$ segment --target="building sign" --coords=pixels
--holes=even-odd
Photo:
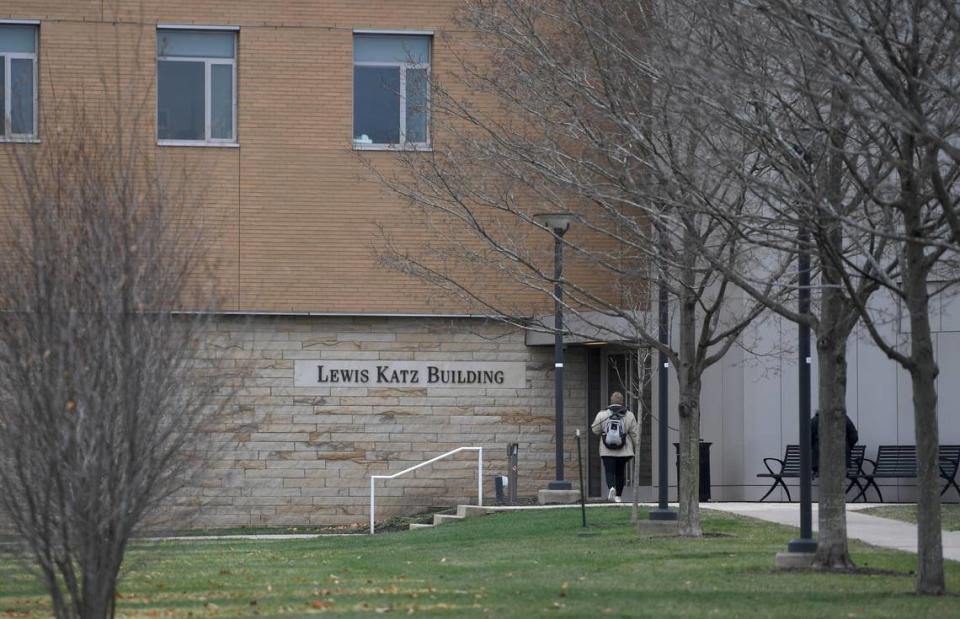
[[[526,388],[525,362],[423,361],[373,361],[299,360],[295,362],[295,386],[364,387],[381,387],[488,388]]]

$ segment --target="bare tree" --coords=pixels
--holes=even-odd
[[[436,129],[432,152],[401,156],[402,172],[380,176],[390,188],[409,199],[432,241],[413,248],[391,243],[383,254],[388,265],[432,282],[487,311],[530,328],[551,329],[553,324],[529,315],[529,300],[552,297],[553,275],[543,241],[550,237],[532,217],[537,211],[568,212],[580,223],[562,238],[570,261],[563,278],[564,306],[590,329],[606,330],[605,336],[663,350],[676,370],[680,389],[680,435],[679,530],[682,535],[701,536],[698,498],[701,385],[704,372],[738,342],[748,324],[762,312],[763,304],[748,300],[731,303],[730,279],[693,249],[708,246],[734,273],[744,267],[739,234],[728,231],[708,210],[694,206],[705,195],[726,205],[725,217],[747,203],[740,177],[709,162],[702,118],[676,109],[670,79],[655,71],[662,37],[644,3],[559,0],[538,3],[519,0],[474,0],[460,16],[463,27],[477,34],[476,44],[460,59],[458,73],[432,86],[431,109]],[[676,305],[677,342],[661,342],[649,319],[649,290],[656,284],[665,286]],[[756,284],[772,298],[785,288],[775,285],[787,270],[789,259],[778,263]],[[505,280],[528,293],[504,296]]]
[[[699,202],[748,248],[755,260],[751,269],[732,271],[710,247],[699,246],[700,254],[759,302],[791,320],[809,326],[816,335],[819,366],[819,407],[821,415],[820,522],[816,566],[827,568],[851,566],[846,533],[844,486],[845,477],[844,450],[847,341],[860,316],[857,310],[879,286],[873,279],[860,277],[852,287],[844,288],[842,266],[833,256],[855,256],[867,270],[896,270],[896,257],[890,255],[890,244],[864,226],[851,231],[843,225],[847,217],[856,217],[865,199],[865,189],[845,172],[843,155],[858,138],[850,132],[850,112],[844,109],[808,39],[780,20],[780,13],[765,2],[761,7],[749,2],[704,3],[684,2],[673,3],[706,27],[688,36],[717,41],[714,45],[686,46],[692,54],[672,65],[685,76],[681,105],[709,119],[705,124],[739,145],[753,165],[746,169],[738,157],[725,156],[729,149],[722,141],[709,160],[722,163],[745,184],[746,206],[733,211],[707,194]],[[795,256],[813,254],[817,297],[810,310],[802,311],[754,283],[755,273],[773,255]],[[881,175],[885,172],[862,157],[856,161],[868,174]]]
[[[219,367],[200,353],[208,319],[204,313],[181,312],[185,308],[209,309],[209,283],[197,197],[189,192],[181,170],[165,171],[153,158],[138,114],[123,115],[122,103],[114,101],[95,114],[72,113],[47,121],[58,133],[40,144],[7,145],[3,180],[4,210],[3,260],[0,269],[0,510],[22,541],[32,568],[48,589],[56,617],[113,617],[119,570],[132,533],[203,464],[205,429],[227,402]]]
[[[845,518],[842,500],[846,341],[860,317],[879,346],[911,373],[914,390],[915,428],[919,459],[920,542],[918,592],[943,593],[942,551],[940,544],[935,377],[937,373],[928,318],[931,274],[937,270],[941,288],[953,284],[953,265],[944,265],[956,248],[957,232],[958,56],[960,33],[956,3],[920,0],[902,3],[878,0],[799,2],[789,0],[741,1],[689,8],[707,12],[725,46],[709,58],[699,58],[704,69],[692,100],[716,113],[715,120],[750,143],[765,160],[765,173],[749,178],[758,207],[751,218],[738,213],[730,220],[750,241],[783,252],[810,251],[818,258],[820,311],[805,316],[775,303],[769,306],[791,319],[811,325],[818,337],[822,444],[819,564],[851,565],[844,535],[839,535]],[[887,318],[868,298],[882,286],[904,304],[910,316],[909,354],[898,336],[890,337],[881,323]],[[758,297],[748,282],[737,280]]]
[[[798,3],[779,0],[768,4],[781,22],[804,38],[828,88],[831,107],[846,119],[842,135],[831,135],[828,144],[839,171],[861,190],[863,198],[851,212],[828,209],[829,216],[861,242],[858,253],[826,253],[837,276],[833,283],[848,292],[877,346],[911,374],[916,438],[918,458],[918,553],[917,592],[941,595],[945,590],[941,536],[936,378],[938,374],[929,315],[931,297],[956,284],[956,247],[960,234],[960,158],[955,147],[960,141],[960,18],[956,2],[919,0],[895,3],[878,0],[848,2]],[[882,287],[907,311],[910,335],[886,328],[891,316],[880,307],[862,302],[853,292],[865,280]],[[866,231],[887,247],[894,268],[878,268],[878,256],[861,243]]]

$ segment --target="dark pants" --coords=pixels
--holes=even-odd
[[[615,488],[617,496],[622,496],[623,490],[626,480],[626,464],[630,461],[631,457],[625,457],[603,456],[601,458],[603,465],[607,486],[611,488]]]

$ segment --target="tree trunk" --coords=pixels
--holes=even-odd
[[[702,537],[699,504],[699,454],[700,396],[701,386],[699,377],[691,378],[692,372],[683,371],[680,380],[679,415],[680,421],[678,499],[679,503],[678,524],[678,532],[680,536]]]
[[[855,567],[849,554],[846,525],[845,491],[846,477],[846,400],[847,372],[846,349],[849,336],[858,319],[856,309],[843,291],[840,267],[830,256],[844,252],[844,231],[842,223],[830,213],[842,212],[844,164],[842,156],[847,138],[847,107],[844,94],[833,90],[831,97],[829,143],[825,182],[830,209],[816,211],[816,225],[823,230],[818,239],[822,283],[820,320],[817,335],[817,347],[819,367],[818,401],[819,411],[819,476],[818,544],[813,566],[820,569],[847,568]]]
[[[917,496],[918,546],[917,592],[921,594],[938,595],[945,593],[945,585],[942,544],[940,486],[938,459],[939,444],[937,414],[937,394],[934,381],[939,369],[934,360],[927,316],[924,312],[922,321],[927,322],[927,333],[918,337],[916,330],[911,333],[913,354],[916,364],[911,372],[915,421],[915,439],[917,447],[918,469]],[[911,324],[916,327],[911,316]]]
[[[701,380],[702,368],[697,359],[697,298],[694,292],[696,280],[696,258],[694,252],[690,251],[683,254],[683,264],[679,272],[680,286],[678,309],[679,313],[679,337],[677,374],[679,389],[678,411],[679,423],[678,532],[681,536],[701,537],[699,502],[699,456]],[[684,232],[690,247],[694,246],[694,232],[688,226]]]
[[[817,541],[817,554],[813,564],[817,568],[854,568],[847,545],[847,501],[844,493],[847,467],[846,456],[847,338],[852,328],[847,326],[850,321],[843,319],[843,301],[837,288],[825,287],[822,298],[821,333],[817,333],[817,359],[820,365],[818,390],[820,453],[819,504],[819,533]]]
[[[927,288],[927,270],[924,264],[924,249],[922,244],[907,242],[905,246],[904,292],[910,317],[911,363],[909,367],[912,382],[915,434],[918,464],[917,501],[918,543],[917,594],[942,595],[945,591],[945,584],[942,547],[940,485],[938,460],[939,438],[938,434],[937,405],[938,398],[935,383],[939,370],[935,361],[929,317],[929,294]],[[904,217],[908,235],[922,235],[922,224],[917,214],[920,209],[907,209]]]
[[[117,580],[116,571],[108,567],[104,567],[102,571],[85,576],[79,604],[81,610],[79,616],[85,619],[111,619],[114,615],[114,606]]]

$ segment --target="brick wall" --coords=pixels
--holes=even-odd
[[[376,254],[385,244],[380,226],[386,226],[400,251],[419,252],[430,240],[430,232],[401,199],[385,190],[369,171],[368,163],[388,175],[396,169],[397,153],[367,151],[362,158],[352,147],[352,42],[354,29],[430,30],[435,33],[431,73],[440,80],[458,68],[457,53],[470,55],[452,18],[457,0],[326,0],[322,2],[275,3],[250,0],[7,0],[0,5],[0,18],[40,19],[39,67],[40,139],[54,141],[66,107],[76,96],[91,109],[123,99],[140,114],[144,142],[168,169],[187,169],[209,229],[210,244],[227,309],[353,313],[462,313],[474,310],[419,281],[381,267]],[[155,41],[157,24],[238,25],[237,86],[237,148],[155,146]],[[502,306],[549,311],[549,297],[510,282],[500,271],[474,264],[467,271],[476,289],[490,291]],[[534,259],[553,260],[550,235],[533,230],[528,243]],[[596,273],[583,273],[583,285],[602,285]],[[576,258],[568,259],[568,275],[577,271]],[[445,85],[457,93],[455,79]]]

